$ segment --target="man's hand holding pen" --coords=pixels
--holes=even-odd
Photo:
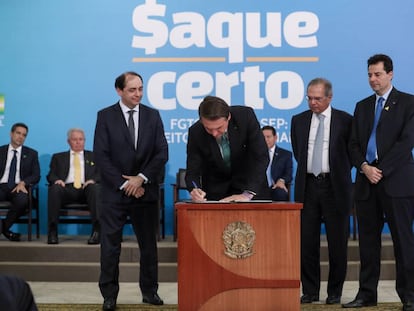
[[[190,193],[192,201],[196,202],[205,201],[206,201],[206,197],[205,199],[206,194],[203,190],[199,188],[195,182],[193,182],[194,189],[193,187],[193,189]]]

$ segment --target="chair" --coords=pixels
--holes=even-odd
[[[71,203],[69,204],[65,204],[59,211],[59,223],[70,224],[91,224],[90,213],[87,203]],[[160,221],[159,222],[159,226],[162,226],[157,229],[158,234],[158,240],[165,238],[165,214],[164,191],[164,183],[159,183],[159,193],[158,208],[159,212],[158,216]],[[128,219],[126,224],[130,224],[130,220]],[[159,233],[161,228],[161,234]]]
[[[36,236],[38,240],[40,236],[40,229],[39,206],[39,191],[37,183],[36,185],[28,185],[29,204],[27,214],[19,218],[15,223],[23,224],[27,224],[28,228],[28,241],[32,241],[32,225],[36,225]],[[11,201],[0,201],[0,218],[6,217],[7,213],[11,206]]]
[[[69,224],[91,224],[90,213],[88,209],[88,205],[85,201],[85,203],[73,202],[75,203],[69,203],[65,204],[59,209],[59,213],[58,215],[59,219],[58,223]],[[48,189],[50,186],[48,183]]]
[[[90,224],[91,222],[90,216],[90,212],[88,209],[88,205],[85,203],[68,203],[70,204],[65,204],[59,211],[59,223],[68,224]]]
[[[178,172],[176,174],[176,183],[172,184],[173,188],[173,201],[174,205],[177,202],[181,201],[180,196],[180,191],[183,190],[187,190],[186,182],[185,181],[186,169],[182,168],[179,168]],[[178,240],[177,239],[177,212],[174,206],[174,241]]]

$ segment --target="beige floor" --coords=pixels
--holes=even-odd
[[[83,303],[98,304],[102,303],[102,298],[96,283],[74,283],[52,282],[29,282],[34,294],[37,303],[71,303],[76,302]],[[136,304],[141,303],[141,296],[136,283],[121,283],[118,300],[118,304]],[[398,302],[399,300],[394,288],[395,281],[381,281],[379,287],[379,302]],[[166,304],[177,304],[177,283],[160,283],[159,290],[159,294]],[[358,282],[345,282],[342,300],[343,303],[353,300],[356,294],[358,287]],[[323,282],[320,297],[322,302],[326,297],[326,282]]]

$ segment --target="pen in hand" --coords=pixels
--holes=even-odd
[[[193,201],[203,201],[207,200],[205,198],[206,193],[201,189],[198,186],[195,181],[192,181],[194,188],[191,192],[191,197]]]

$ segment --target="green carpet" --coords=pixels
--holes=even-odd
[[[301,311],[308,311],[324,310],[335,311],[342,310],[340,311],[349,310],[374,311],[401,311],[402,309],[402,304],[400,303],[380,303],[375,307],[367,307],[355,309],[356,308],[348,309],[344,309],[340,304],[336,305],[314,304],[306,305],[302,305],[301,307]]]
[[[102,311],[102,305],[92,304],[80,304],[76,305],[72,304],[38,304],[39,311],[76,311],[80,310],[85,311]],[[152,306],[142,305],[141,304],[135,305],[131,305],[121,304],[117,306],[117,310],[122,311],[152,311],[156,310],[163,311],[178,311],[177,305]],[[402,311],[402,303],[381,303],[376,307],[372,307],[360,309],[357,310],[370,311]],[[301,305],[301,311],[306,311],[327,310],[331,311],[340,310],[344,311],[345,310],[339,305],[311,304],[307,305]],[[350,310],[356,310],[355,308]]]
[[[39,311],[83,311],[102,311],[102,304],[92,304],[37,304]],[[118,304],[116,310],[123,311],[156,311],[154,310],[163,311],[177,311],[177,305],[173,305],[153,306],[141,304]]]

